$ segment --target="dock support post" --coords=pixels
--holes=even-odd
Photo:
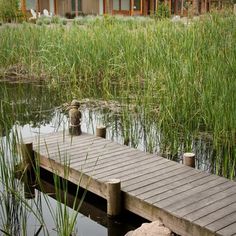
[[[96,135],[97,137],[106,138],[106,127],[104,126],[97,126],[96,129]]]
[[[27,144],[22,144],[21,147],[23,161],[24,175],[23,173],[24,190],[25,198],[27,199],[31,199],[35,197],[35,187],[34,189],[35,181],[35,166],[36,166],[34,153],[33,148],[33,143],[25,143]]]
[[[117,216],[121,213],[121,181],[118,179],[112,179],[107,182],[107,214],[112,217]]]
[[[195,154],[193,153],[184,153],[183,156],[183,163],[187,166],[195,168]]]

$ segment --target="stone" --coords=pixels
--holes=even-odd
[[[171,233],[170,229],[166,228],[161,221],[153,221],[155,222],[141,224],[143,225],[137,229],[133,231],[128,232],[125,236],[170,236],[172,235],[172,231]]]

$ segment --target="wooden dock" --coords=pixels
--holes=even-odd
[[[64,177],[64,164],[69,165],[69,173],[68,180],[85,188],[103,198],[107,199],[107,182],[112,179],[121,179],[121,185],[122,207],[151,221],[161,218],[164,224],[177,234],[184,235],[198,236],[211,235],[236,235],[236,183],[221,177],[200,171],[166,159],[153,154],[150,154],[97,137],[84,133],[79,136],[70,136],[61,132],[54,133],[33,138],[24,139],[24,143],[28,143],[33,142],[33,149],[38,155],[41,167],[51,172],[55,172],[62,177]]]

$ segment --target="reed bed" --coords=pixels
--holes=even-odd
[[[23,158],[19,148],[22,141],[22,134],[19,128],[28,125],[33,129],[37,127],[40,135],[40,127],[51,124],[53,126],[53,116],[55,119],[55,109],[61,103],[57,95],[53,94],[53,90],[39,84],[15,83],[6,83],[2,82],[0,85],[0,108],[1,112],[0,119],[0,235],[19,235],[23,236],[30,235],[51,235],[56,230],[57,235],[72,235],[77,229],[77,222],[80,207],[85,197],[86,189],[83,195],[79,199],[79,186],[76,190],[74,197],[74,203],[71,199],[72,205],[70,210],[67,206],[68,201],[67,196],[68,190],[66,181],[60,180],[56,173],[52,176],[55,188],[48,194],[42,194],[44,187],[41,181],[40,169],[38,163],[38,159],[36,155],[36,165],[33,167],[34,177],[27,173],[27,165],[21,165]],[[58,202],[54,207],[49,197],[53,195]],[[55,126],[55,130],[61,125],[60,118],[56,117],[58,122]],[[69,163],[65,163],[65,178],[68,173],[68,167]],[[51,218],[50,222],[45,222],[45,213]],[[63,197],[60,196],[63,191]],[[59,155],[61,150],[58,150]]]
[[[38,78],[45,79],[49,86],[56,87],[59,94],[80,98],[88,97],[108,100],[112,99],[127,105],[121,112],[123,132],[130,140],[139,140],[140,135],[132,131],[138,130],[130,122],[136,114],[142,114],[141,124],[144,129],[149,131],[148,151],[154,150],[158,139],[160,152],[173,159],[184,151],[193,151],[196,140],[204,139],[211,143],[213,152],[212,169],[215,173],[234,179],[236,159],[235,153],[236,115],[236,77],[236,17],[229,13],[226,15],[210,14],[196,21],[178,22],[173,22],[169,20],[157,21],[147,18],[123,18],[109,17],[88,19],[83,21],[78,20],[68,26],[56,25],[38,25],[24,24],[14,27],[4,26],[0,28],[0,69],[2,77],[6,75],[12,67],[24,68],[29,78],[33,79]],[[150,130],[155,128],[159,131],[158,135]]]

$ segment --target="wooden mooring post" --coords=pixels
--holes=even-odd
[[[25,198],[27,199],[31,199],[35,197],[35,172],[36,170],[35,169],[36,165],[34,152],[33,149],[33,143],[27,143],[21,145],[22,159],[23,157],[22,164],[22,169],[24,186],[24,190]]]
[[[77,135],[75,136],[81,135],[82,131],[81,130],[81,123],[80,125],[82,114],[81,116],[81,112],[79,110],[80,105],[79,101],[75,100],[74,99],[71,103],[69,113],[69,121],[70,119],[69,131],[70,135]]]
[[[107,182],[107,212],[108,216],[113,217],[118,216],[121,212],[121,181],[118,179],[112,179]]]
[[[193,153],[184,153],[183,156],[183,163],[187,166],[194,168],[195,168],[195,154]]]
[[[104,126],[97,126],[96,129],[96,135],[97,137],[106,138],[106,127]]]

